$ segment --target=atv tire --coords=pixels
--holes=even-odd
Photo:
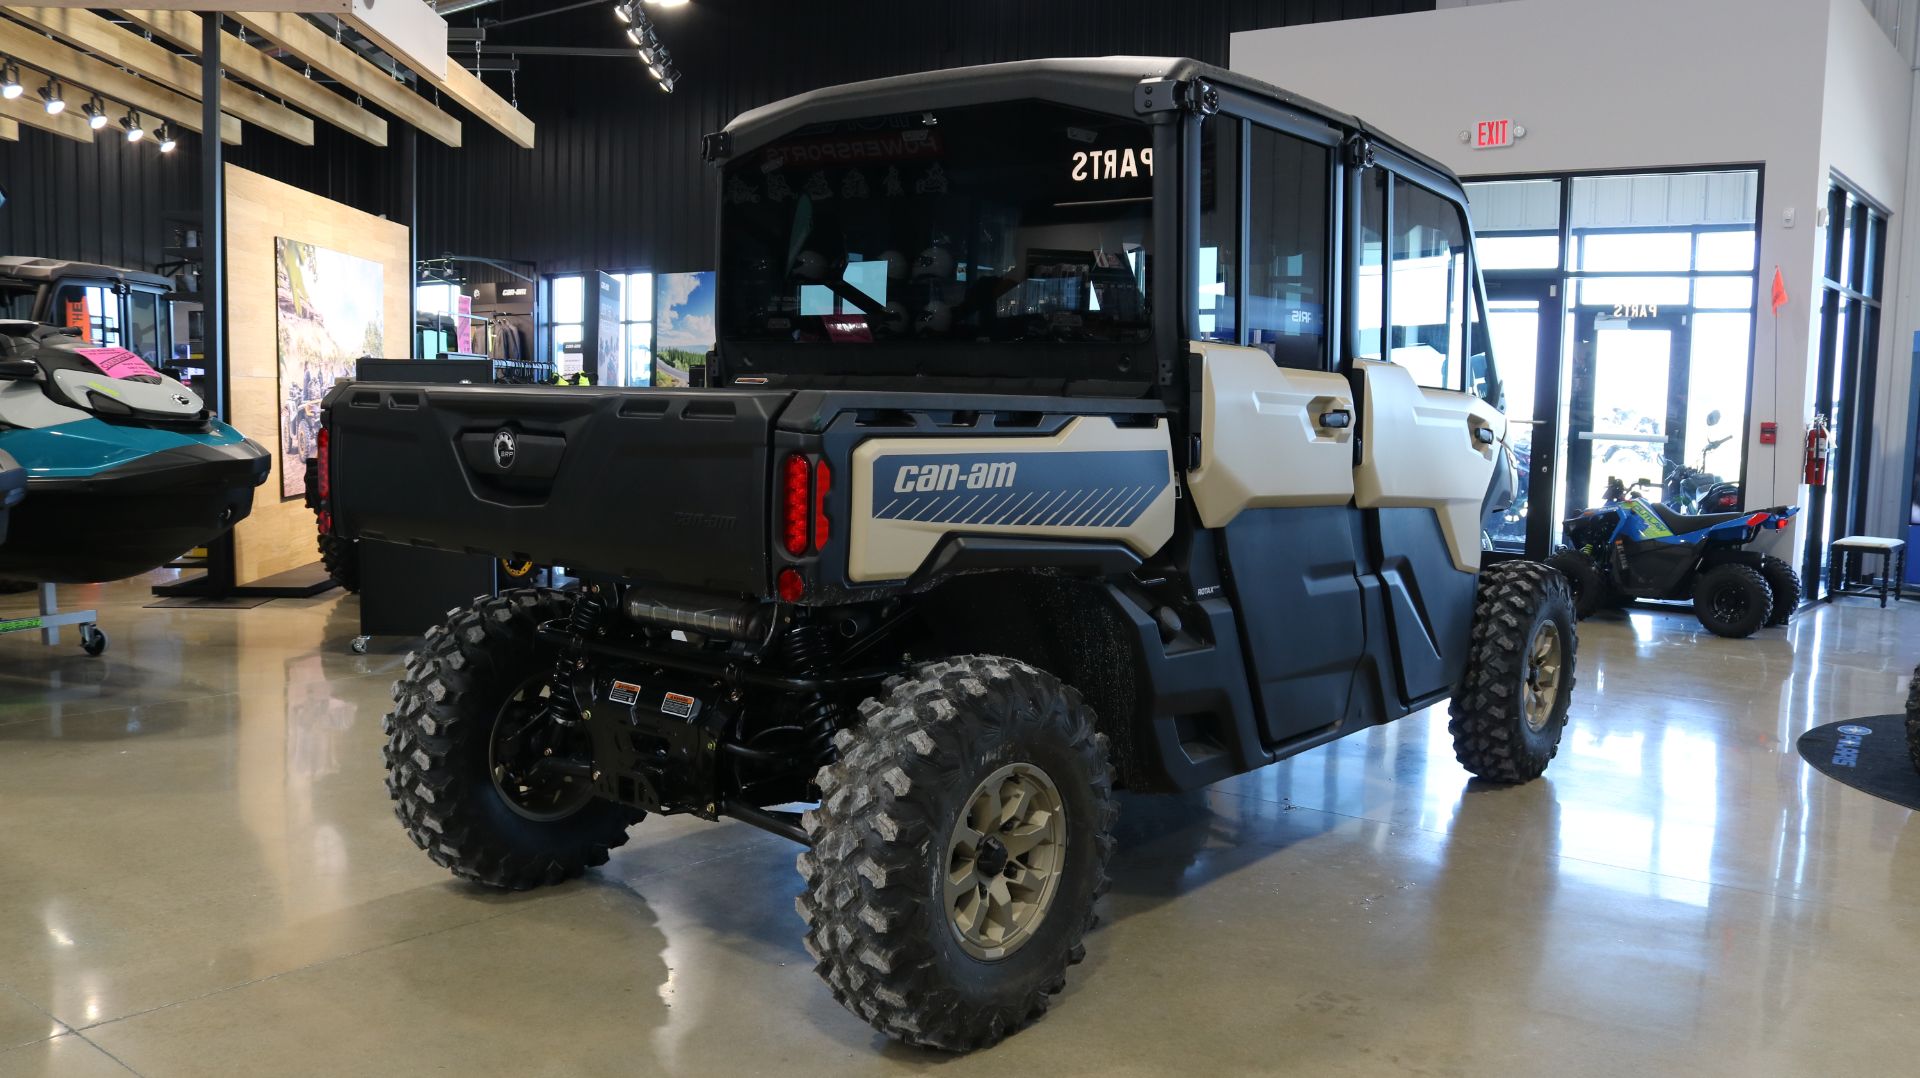
[[[1610,605],[1611,590],[1592,557],[1581,551],[1562,546],[1552,554],[1545,563],[1565,576],[1577,618],[1585,620],[1604,606]]]
[[[1774,595],[1759,570],[1740,563],[1727,562],[1709,568],[1700,574],[1693,591],[1694,613],[1704,627],[1719,636],[1737,639],[1749,637],[1773,616]]]
[[[586,737],[527,716],[544,710],[537,697],[553,670],[553,651],[537,643],[534,629],[543,622],[569,616],[573,599],[567,592],[522,588],[453,611],[445,625],[429,629],[419,650],[407,655],[405,675],[395,685],[395,707],[385,723],[387,784],[397,815],[415,844],[461,879],[516,891],[563,881],[607,860],[609,850],[626,842],[628,827],[644,816],[640,811],[593,798],[586,787],[550,786],[567,780],[554,777],[542,780],[559,793],[539,811],[510,801],[495,761],[497,730],[511,719],[527,723],[515,741],[545,737],[563,759],[578,758],[578,745],[563,738]]]
[[[322,533],[318,535],[317,544],[323,567],[330,577],[349,593],[358,594],[360,589],[360,566],[357,545],[357,541]]]
[[[1538,562],[1510,561],[1481,571],[1466,672],[1451,704],[1449,728],[1458,761],[1478,778],[1505,784],[1525,783],[1541,775],[1555,755],[1565,726],[1574,682],[1577,647],[1576,615],[1567,579],[1560,571]]]
[[[1780,627],[1788,625],[1799,604],[1801,597],[1801,585],[1797,574],[1789,563],[1779,558],[1749,550],[1736,550],[1717,555],[1709,560],[1709,568],[1724,563],[1735,563],[1745,565],[1759,572],[1772,593],[1772,604],[1769,616],[1764,624],[1768,627]]]
[[[821,803],[802,817],[812,848],[796,860],[806,888],[795,904],[806,926],[806,946],[837,1001],[887,1035],[915,1045],[960,1053],[989,1046],[1038,1019],[1064,986],[1067,968],[1083,959],[1095,901],[1106,889],[1115,808],[1107,741],[1078,692],[1026,664],[996,657],[968,657],[922,665],[861,706],[859,722],[834,736],[839,758],[817,774]]]
[[[1910,687],[1905,710],[1905,724],[1907,743],[1911,761],[1916,772],[1920,772],[1920,666],[1914,671],[1914,679]]]
[[[1801,584],[1797,574],[1788,562],[1770,555],[1761,555],[1759,570],[1772,593],[1773,604],[1767,626],[1782,627],[1788,625],[1802,598]]]

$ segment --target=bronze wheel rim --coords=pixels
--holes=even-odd
[[[957,942],[971,956],[989,962],[1009,957],[1030,941],[1052,906],[1064,870],[1068,836],[1063,801],[1055,782],[1042,769],[1027,763],[1007,764],[986,777],[963,803],[953,827],[947,855],[944,896],[949,923]]]
[[[1557,625],[1546,621],[1537,630],[1529,647],[1526,672],[1525,699],[1526,720],[1530,731],[1541,732],[1551,722],[1559,693],[1564,663],[1562,637]]]

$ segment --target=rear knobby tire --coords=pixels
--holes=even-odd
[[[317,544],[323,567],[330,577],[349,593],[357,594],[360,589],[360,568],[357,545],[357,541],[322,533],[318,535]]]
[[[1695,615],[1704,627],[1719,636],[1737,639],[1749,637],[1773,616],[1775,596],[1758,569],[1740,563],[1723,563],[1708,568],[1699,575],[1693,590],[1693,607]]]
[[[1920,667],[1916,667],[1910,688],[1905,709],[1905,723],[1907,743],[1911,761],[1916,772],[1920,772]]]
[[[1081,961],[1095,901],[1106,889],[1115,808],[1107,742],[1078,692],[1031,666],[999,657],[968,657],[925,665],[888,683],[882,695],[863,704],[858,724],[835,735],[840,758],[819,772],[820,805],[803,817],[813,847],[796,861],[806,886],[796,905],[806,925],[805,944],[838,1002],[882,1032],[910,1044],[957,1052],[984,1048],[1037,1020],[1064,986],[1067,967]],[[1003,955],[984,960],[969,951],[946,887],[950,873],[985,873],[985,859],[953,861],[957,829],[982,783],[1011,766],[1041,770],[1057,791],[1066,834],[1049,859],[1058,876],[1049,900],[1037,900],[1024,941]],[[1031,870],[1009,861],[1000,875],[1014,881]]]
[[[543,622],[569,616],[572,595],[544,589],[522,589],[479,600],[428,631],[419,649],[407,655],[405,675],[395,685],[395,709],[387,716],[385,757],[388,790],[408,835],[434,861],[461,878],[498,888],[520,890],[560,882],[607,861],[609,850],[626,842],[628,827],[644,814],[604,800],[589,800],[562,818],[535,820],[515,811],[492,779],[490,753],[495,721],[507,699],[533,679],[543,683],[553,670],[554,652],[536,642],[534,629]]]
[[[1546,564],[1562,574],[1567,579],[1571,600],[1578,618],[1584,620],[1608,603],[1610,590],[1605,579],[1593,558],[1582,551],[1562,546],[1547,559]]]
[[[1771,613],[1765,625],[1776,627],[1783,627],[1788,625],[1799,604],[1802,592],[1798,575],[1788,562],[1770,555],[1760,555],[1759,571],[1769,588],[1772,598]]]
[[[1462,685],[1450,704],[1450,729],[1458,761],[1479,779],[1508,784],[1525,783],[1541,775],[1556,754],[1566,722],[1574,682],[1577,648],[1576,615],[1565,575],[1542,563],[1512,560],[1483,569],[1479,579],[1470,650]],[[1556,667],[1550,671],[1537,666],[1534,655],[1549,641],[1557,641]]]

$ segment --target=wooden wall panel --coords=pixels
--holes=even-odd
[[[233,425],[269,449],[276,470],[256,492],[254,511],[235,530],[237,578],[244,583],[316,561],[314,517],[301,498],[282,501],[279,471],[279,398],[275,238],[286,237],[380,263],[383,268],[384,331],[390,354],[404,355],[409,341],[408,296],[412,283],[408,228],[232,165],[227,167],[228,351],[231,372],[230,395]]]

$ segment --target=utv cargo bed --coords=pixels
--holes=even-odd
[[[767,582],[769,454],[774,420],[788,392],[601,388],[536,389],[355,383],[335,389],[326,400],[335,528],[360,538],[599,570],[731,594],[764,594]]]

